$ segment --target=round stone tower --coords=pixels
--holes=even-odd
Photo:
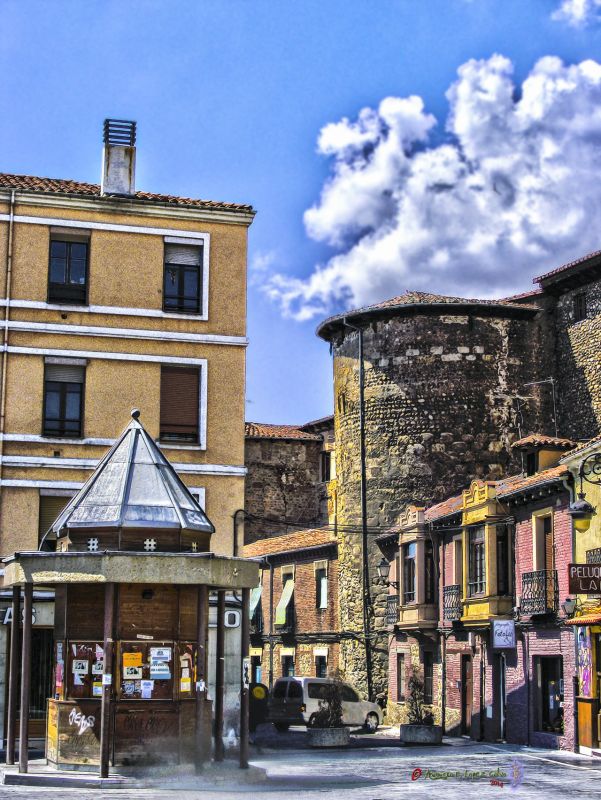
[[[330,343],[333,351],[337,492],[337,515],[340,569],[341,661],[346,677],[367,694],[368,684],[363,633],[365,613],[372,633],[369,644],[372,696],[387,690],[386,587],[375,582],[382,553],[376,541],[377,534],[396,522],[400,512],[411,502],[419,505],[440,500],[467,487],[473,479],[494,479],[522,467],[512,459],[511,442],[529,431],[555,433],[549,385],[525,386],[553,375],[545,310],[530,297],[523,300],[481,301],[410,292],[386,302],[331,318],[319,325],[318,335]],[[366,601],[364,610],[361,481],[360,337],[363,345],[363,433],[365,461],[365,500],[367,535]]]

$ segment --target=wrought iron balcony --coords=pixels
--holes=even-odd
[[[451,621],[458,620],[462,617],[461,585],[449,585],[444,587],[443,588],[443,619],[446,621]]]
[[[529,615],[557,613],[559,605],[559,596],[557,574],[556,570],[539,570],[522,574],[522,594],[520,604],[520,610],[523,615]]]
[[[392,595],[388,595],[387,599],[386,612],[386,622],[388,626],[394,626],[398,621],[398,615],[399,599],[397,594]]]

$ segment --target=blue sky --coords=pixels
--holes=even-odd
[[[139,189],[253,204],[259,213],[250,231],[250,266],[247,419],[299,423],[332,412],[331,363],[327,345],[313,334],[319,319],[342,308],[391,296],[409,288],[482,296],[528,290],[533,276],[598,246],[593,222],[601,207],[601,193],[592,179],[601,137],[597,92],[601,79],[594,64],[569,70],[584,61],[601,59],[601,27],[597,22],[598,0],[565,0],[561,19],[561,0],[235,0],[55,1],[0,0],[0,171],[99,181],[102,121],[107,115],[138,120],[137,184]],[[557,197],[541,205],[542,188],[553,182]],[[464,205],[474,197],[471,181],[478,180],[479,208]],[[445,200],[426,200],[434,183]],[[544,55],[561,58],[534,68]],[[411,95],[421,99],[423,107],[403,101]],[[522,95],[529,97],[529,108],[517,105]],[[509,141],[517,160],[500,145]],[[562,86],[570,83],[569,104]]]

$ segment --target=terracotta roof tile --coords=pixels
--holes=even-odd
[[[308,549],[336,543],[337,539],[334,531],[327,528],[306,529],[293,532],[280,536],[263,539],[243,547],[243,556],[249,558]]]
[[[263,423],[245,422],[245,434],[247,438],[295,439],[298,440],[323,441],[320,435],[311,433],[304,430],[299,426],[289,425],[280,425]]]
[[[424,519],[427,521],[432,521],[455,514],[461,510],[463,502],[463,495],[458,495],[449,498],[437,504],[426,509],[424,513]]]
[[[537,447],[544,447],[561,450],[569,450],[578,444],[574,440],[538,434],[530,434],[515,442],[511,445],[512,449],[517,449]]]
[[[601,256],[601,250],[598,250],[583,256],[571,262],[569,262],[559,267],[533,279],[533,283],[538,283],[565,271],[568,271],[573,268],[582,264],[591,259]]]
[[[567,466],[559,465],[546,470],[540,471],[530,476],[518,475],[509,477],[496,482],[496,494],[498,498],[506,497],[524,490],[549,483],[553,483],[558,481],[569,474]]]
[[[99,185],[65,179],[58,179],[24,175],[19,175],[0,173],[0,188],[21,190],[29,192],[85,196],[98,198],[102,197]],[[181,197],[169,195],[137,191],[133,197],[138,200],[171,205],[209,209],[236,211],[247,213],[255,213],[251,205],[230,203]]]
[[[601,434],[597,435],[599,436],[594,437],[586,442],[580,444],[572,450],[565,453],[561,460],[563,462],[568,458],[573,456],[583,451],[596,444],[601,444]]]

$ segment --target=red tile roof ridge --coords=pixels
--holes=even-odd
[[[548,278],[586,262],[588,260],[596,257],[601,256],[601,249],[587,254],[570,262],[565,263],[565,264],[539,276],[533,279],[533,283],[538,283]]]
[[[243,547],[243,556],[248,558],[314,548],[337,543],[335,531],[327,527],[321,528],[312,528],[295,531],[276,537],[270,537],[256,541]]]
[[[563,465],[559,465],[538,472],[528,476],[521,474],[506,477],[496,482],[496,497],[501,498],[516,493],[525,489],[532,488],[546,483],[558,481],[561,478],[569,474],[568,468]]]
[[[512,443],[511,448],[519,448],[531,446],[546,446],[554,448],[568,450],[577,446],[578,443],[570,439],[535,433],[531,433],[526,436]]]
[[[580,443],[573,449],[567,452],[563,455],[561,459],[562,463],[566,460],[596,444],[601,442],[601,433],[585,442]]]
[[[303,430],[301,426],[280,424],[262,423],[247,421],[245,424],[245,437],[250,438],[294,439],[313,441],[322,441],[322,437],[318,434],[314,434]]]
[[[6,173],[0,173],[0,188],[55,194],[77,195],[90,196],[99,198],[103,197],[100,185],[72,180]],[[199,199],[164,194],[136,191],[135,194],[124,198],[190,207],[196,207],[238,211],[248,213],[255,213],[251,205]],[[105,196],[111,199],[122,196],[109,195]]]
[[[461,510],[463,503],[463,495],[459,494],[450,497],[432,506],[426,508],[424,514],[424,519],[427,521],[431,521],[445,517],[456,513]]]

